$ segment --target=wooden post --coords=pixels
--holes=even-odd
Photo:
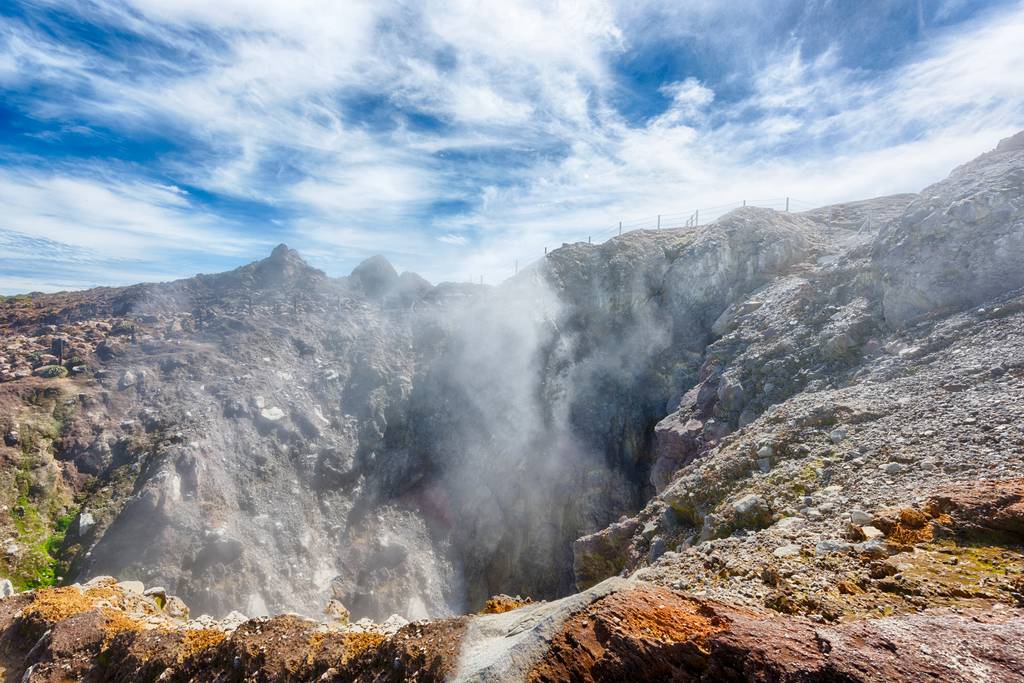
[[[789,197],[786,197],[786,207],[785,211],[788,212],[789,212],[790,208],[790,204]]]
[[[591,236],[588,235],[588,244],[592,243]]]
[[[618,235],[621,236],[622,232],[622,223],[620,220],[618,228]]]
[[[742,206],[745,207],[746,207],[746,202],[745,198],[742,202]]]
[[[662,216],[658,215],[657,220],[657,229],[660,230],[661,217]]]
[[[548,249],[545,245],[544,250],[544,255],[546,256],[548,252]]]

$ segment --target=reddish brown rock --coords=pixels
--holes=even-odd
[[[571,599],[523,606],[503,622],[512,628],[516,652],[501,650],[511,676],[494,677],[488,668],[495,660],[484,655],[473,664],[465,659],[473,622],[507,615],[467,617],[409,624],[390,637],[378,632],[328,629],[314,621],[290,615],[250,620],[232,632],[165,621],[150,629],[118,588],[103,584],[101,592],[73,589],[18,595],[0,602],[0,663],[9,681],[46,682],[213,681],[369,683],[434,682],[461,680],[596,681],[775,681],[796,683],[833,681],[894,683],[927,680],[1024,682],[1024,611],[1007,607],[956,613],[948,609],[823,627],[805,619],[707,601],[654,585],[620,580],[586,600]],[[538,637],[518,637],[524,627]]]
[[[769,681],[806,682],[846,681],[913,682],[925,680],[960,681],[1024,681],[1024,613],[1006,608],[998,613],[961,615],[946,611],[850,623],[825,629],[806,620],[697,600],[660,588],[642,586],[602,598],[567,622],[543,658],[530,672],[529,681]]]
[[[943,488],[930,498],[922,508],[932,516],[949,515],[957,528],[967,531],[976,530],[986,530],[1007,533],[1024,539],[1024,478],[998,481],[977,481],[965,482]]]

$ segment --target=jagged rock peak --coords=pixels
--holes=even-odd
[[[278,285],[289,282],[295,282],[312,278],[319,279],[325,277],[322,272],[312,267],[294,250],[283,243],[275,247],[270,256],[254,264],[258,286]]]
[[[268,258],[269,261],[278,262],[287,261],[305,263],[297,251],[288,247],[285,243],[281,243],[274,248]]]
[[[995,150],[997,152],[1007,152],[1015,150],[1024,149],[1024,131],[1020,131],[1014,135],[1003,139],[999,142]]]
[[[390,292],[395,286],[399,279],[399,275],[395,269],[383,255],[375,255],[363,261],[351,273],[352,280],[357,283],[368,296],[375,297],[382,296]]]

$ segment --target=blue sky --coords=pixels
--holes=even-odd
[[[45,291],[166,279],[222,270],[265,256],[275,244],[285,241],[331,275],[345,274],[363,258],[382,252],[400,269],[416,270],[433,281],[478,279],[496,283],[549,247],[609,231],[620,221],[752,199],[792,196],[815,205],[921,188],[1024,125],[1024,2],[1014,1],[922,0],[774,0],[714,2],[538,2],[267,0],[133,0],[102,2],[48,0],[0,3],[0,292]]]

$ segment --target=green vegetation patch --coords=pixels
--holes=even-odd
[[[58,559],[65,535],[77,513],[70,492],[61,480],[59,468],[54,465],[52,454],[53,443],[60,435],[68,409],[61,391],[47,389],[36,392],[25,401],[30,411],[23,415],[19,425],[19,453],[14,466],[0,472],[0,500],[7,508],[0,516],[0,531],[14,543],[0,555],[0,575],[10,579],[18,591],[54,585],[60,572]]]
[[[68,376],[68,369],[59,365],[47,365],[39,368],[35,370],[35,375],[46,378],[62,378]]]
[[[112,328],[110,334],[117,336],[126,336],[134,334],[137,330],[137,326],[135,322],[127,320],[119,320]]]

